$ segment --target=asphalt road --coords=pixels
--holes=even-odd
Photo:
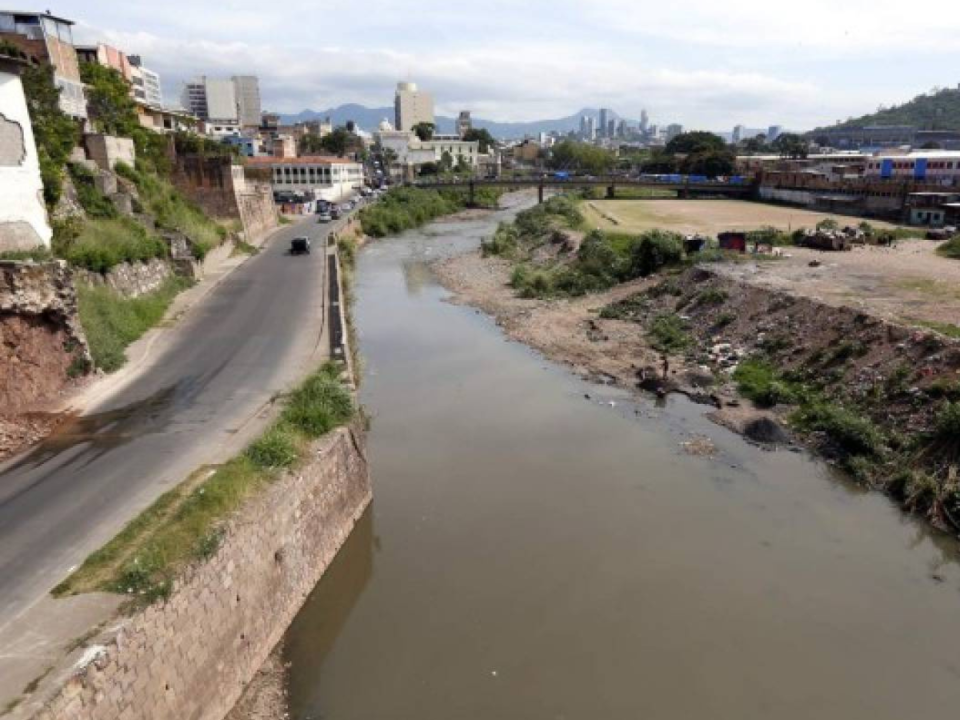
[[[179,321],[155,356],[148,357],[136,380],[33,450],[0,466],[0,631],[10,626],[91,552],[108,540],[144,507],[205,463],[222,461],[246,441],[257,422],[252,421],[276,393],[285,389],[323,359],[326,349],[320,345],[324,268],[323,237],[336,226],[318,224],[312,219],[280,228],[256,255],[231,272]],[[312,236],[315,253],[291,257],[286,251],[294,235]]]

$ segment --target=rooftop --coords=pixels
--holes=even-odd
[[[12,15],[43,18],[47,18],[70,25],[75,25],[74,21],[45,12],[10,10],[0,9],[0,15]]]
[[[357,164],[353,159],[331,156],[306,156],[287,158],[283,158],[266,156],[247,158],[247,164],[254,166],[293,165],[322,165]]]

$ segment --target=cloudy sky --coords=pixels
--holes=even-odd
[[[260,0],[49,0],[42,8],[76,21],[78,42],[104,41],[143,57],[145,63],[162,74],[165,92],[173,97],[183,79],[195,75],[258,74],[265,108],[286,112],[326,108],[350,102],[373,106],[390,106],[396,80],[412,79],[435,94],[438,113],[451,115],[466,107],[477,117],[506,121],[561,117],[585,107],[609,106],[632,120],[646,107],[653,122],[682,122],[686,127],[725,130],[739,123],[762,128],[775,123],[799,130],[875,110],[878,105],[904,101],[934,87],[960,84],[960,13],[956,0],[916,0],[908,5],[890,0],[583,0],[338,0],[287,0],[274,4]]]

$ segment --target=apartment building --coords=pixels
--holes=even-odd
[[[239,123],[242,128],[256,128],[260,125],[262,109],[258,78],[251,75],[244,75],[231,77],[234,87],[237,106],[237,114]]]
[[[0,11],[0,40],[5,40],[18,48],[28,56],[42,62],[49,62],[54,69],[54,82],[60,90],[60,107],[65,113],[78,120],[87,120],[87,103],[79,71],[79,64],[72,34],[72,21],[45,13]]]
[[[395,129],[399,131],[411,131],[414,126],[420,123],[435,123],[433,95],[419,90],[416,84],[411,82],[400,82],[397,86],[395,97]]]

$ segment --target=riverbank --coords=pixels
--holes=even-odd
[[[528,298],[538,259],[555,256],[549,245],[533,250],[519,283],[515,250],[512,259],[471,253],[436,263],[434,268],[442,283],[455,294],[452,301],[476,307],[493,316],[511,338],[527,344],[588,378],[630,389],[660,393],[679,392],[714,408],[710,415],[715,421],[760,443],[802,444],[846,470],[864,484],[884,490],[902,506],[955,535],[960,529],[960,498],[955,473],[960,456],[955,428],[960,398],[960,342],[927,328],[903,324],[894,313],[880,318],[861,302],[829,302],[805,295],[805,284],[775,285],[769,281],[773,262],[717,262],[669,269],[576,297],[552,292],[545,297]],[[883,253],[880,248],[866,248],[858,253]],[[565,229],[563,245],[576,233]],[[553,264],[552,278],[563,277]]]

